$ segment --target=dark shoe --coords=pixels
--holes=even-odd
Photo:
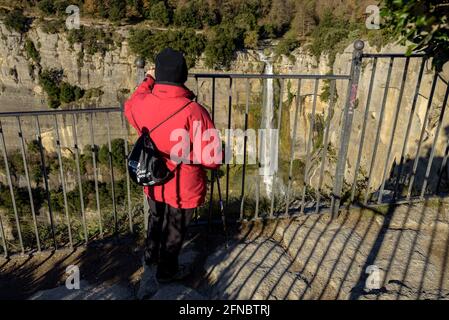
[[[156,277],[158,282],[163,283],[167,283],[169,282],[182,280],[188,276],[191,272],[190,268],[184,265],[180,265],[175,273],[171,274],[164,273],[158,271]]]
[[[143,266],[144,271],[140,282],[139,289],[137,294],[137,298],[140,300],[148,299],[149,298],[156,293],[159,288],[159,284],[156,278],[156,267],[155,265],[149,266],[144,263],[144,268]]]

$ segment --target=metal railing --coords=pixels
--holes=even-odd
[[[260,173],[263,163],[259,153],[254,164],[248,160],[255,150],[248,135],[244,134],[241,150],[237,152],[244,158],[242,163],[225,163],[217,174],[223,182],[225,208],[236,220],[287,217],[298,214],[316,213],[329,208],[334,216],[342,206],[360,202],[365,205],[391,203],[443,193],[447,190],[447,166],[449,143],[447,137],[441,154],[441,132],[446,122],[445,113],[449,92],[447,83],[437,74],[433,74],[429,93],[422,92],[423,79],[429,76],[426,70],[427,57],[417,54],[406,56],[402,54],[363,54],[363,42],[356,42],[349,73],[345,75],[191,74],[189,80],[200,103],[208,109],[218,128],[229,136],[230,129],[253,130],[268,128],[278,131],[276,160],[277,168],[268,178]],[[133,137],[120,108],[61,110],[0,113],[0,144],[3,160],[0,176],[0,235],[4,255],[69,247],[103,236],[139,231],[145,220],[142,213],[142,191],[130,181],[124,161]],[[214,179],[209,179],[208,202],[198,211],[210,221],[215,211],[217,192]],[[401,76],[396,78],[395,64],[399,59],[404,63]],[[225,152],[233,152],[231,145],[234,141],[228,136]],[[378,71],[384,60],[388,61],[386,74]],[[412,75],[415,79],[412,94],[408,89]],[[411,141],[412,136],[417,143],[414,151]],[[138,74],[143,76],[143,64]],[[399,83],[398,88],[393,88],[392,83]],[[443,92],[442,101],[437,93]],[[411,105],[404,101],[411,98]],[[419,137],[413,135],[418,129]]]

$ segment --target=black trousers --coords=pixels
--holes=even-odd
[[[158,275],[167,276],[171,275],[177,272],[178,268],[178,257],[186,234],[187,228],[193,215],[194,209],[180,209],[172,207],[165,203],[155,201],[148,199],[149,206],[148,227],[145,250],[144,256],[146,264],[158,263],[157,271]]]

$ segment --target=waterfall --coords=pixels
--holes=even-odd
[[[260,156],[261,168],[263,177],[263,181],[265,186],[265,190],[268,197],[271,197],[273,190],[274,179],[272,166],[276,164],[272,162],[277,160],[277,145],[272,134],[274,115],[274,83],[273,78],[268,78],[266,81],[266,89],[264,93],[265,97],[264,109],[261,129],[265,129],[264,141],[261,145]],[[258,53],[261,61],[265,63],[264,74],[269,75],[273,75],[273,65],[269,58],[263,52],[259,51]]]

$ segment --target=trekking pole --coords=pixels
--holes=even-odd
[[[141,84],[145,77],[145,61],[146,60],[141,57],[137,57],[135,61],[136,71],[136,84],[137,86]],[[147,196],[144,190],[143,191],[143,206],[144,226],[144,230],[147,231],[148,230],[149,210],[149,205],[148,201]]]
[[[216,175],[214,170],[213,173],[217,179],[217,187],[219,199],[220,209],[220,213],[222,218],[224,234],[225,234],[225,247],[227,250],[228,246],[228,236],[226,220],[225,212],[222,198],[221,191],[220,183],[218,174],[217,173]]]

